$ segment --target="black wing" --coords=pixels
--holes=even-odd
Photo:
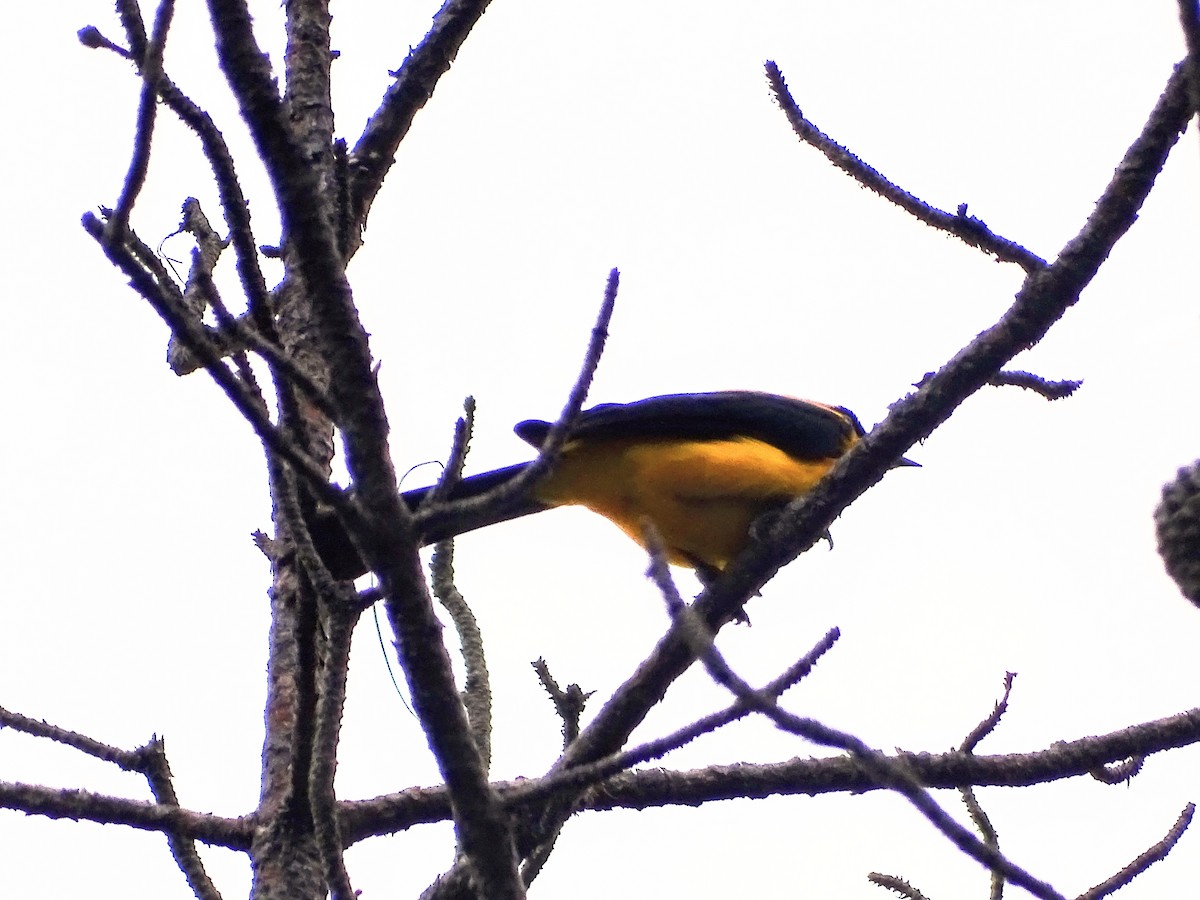
[[[850,411],[809,401],[761,392],[729,391],[723,392],[664,395],[626,404],[602,404],[582,412],[571,435],[572,440],[589,438],[602,440],[632,438],[698,440],[721,440],[739,436],[753,438],[772,445],[799,459],[825,459],[841,456],[853,436],[863,434],[862,426]],[[551,424],[540,420],[527,420],[514,427],[518,436],[535,447],[542,446]]]

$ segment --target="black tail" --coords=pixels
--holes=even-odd
[[[442,500],[461,500],[479,496],[509,481],[527,467],[529,463],[520,463],[511,466],[467,477],[455,484],[447,496],[443,496]],[[411,511],[415,512],[433,489],[433,485],[402,492],[402,498]]]
[[[318,510],[309,513],[309,527],[318,552],[335,578],[342,580],[357,578],[367,572],[367,567],[350,540],[336,514],[329,510]],[[530,498],[523,498],[497,509],[468,511],[449,519],[431,522],[429,529],[422,534],[421,545],[425,546],[471,531],[543,510],[546,506]],[[507,482],[524,470],[529,464],[522,463],[465,478],[457,483],[442,501],[450,502],[481,496]],[[433,489],[429,486],[403,492],[402,499],[414,514]]]
[[[527,496],[500,508],[474,512],[465,512],[449,520],[431,523],[431,528],[422,534],[422,545],[426,546],[474,530],[544,510],[546,506]],[[468,477],[455,484],[443,501],[457,501],[478,497],[508,482],[528,467],[529,463],[520,463],[514,465]],[[432,486],[405,491],[401,497],[414,513],[432,490]]]

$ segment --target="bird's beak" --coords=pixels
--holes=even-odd
[[[921,467],[921,464],[907,458],[902,458],[892,465],[893,468],[904,467]]]

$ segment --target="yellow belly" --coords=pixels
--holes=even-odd
[[[536,499],[549,505],[582,505],[609,519],[644,547],[643,520],[650,519],[663,539],[670,563],[683,566],[702,565],[720,571],[749,544],[751,523],[763,512],[809,492],[837,460],[798,460],[772,445],[750,438],[715,441],[650,441],[642,440],[582,441],[568,445],[554,471],[535,488]]]

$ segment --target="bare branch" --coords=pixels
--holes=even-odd
[[[841,792],[857,794],[886,789],[891,786],[843,755],[822,759],[800,757],[780,763],[713,766],[687,771],[651,769],[622,773],[605,781],[601,789],[590,793],[579,804],[579,809],[596,810],[619,808],[640,810],[678,804],[693,806],[715,800],[792,795],[812,796]],[[1020,787],[1087,775],[1094,767],[1140,753],[1153,754],[1200,743],[1200,708],[1101,735],[1056,744],[1032,752],[981,756],[954,751],[941,754],[899,752],[889,758],[929,789],[956,789],[965,785]],[[449,817],[449,803],[444,788],[415,788],[395,794],[342,804],[343,832],[348,843]],[[527,796],[535,796],[542,779],[495,783],[507,803],[521,803]]]
[[[982,841],[945,813],[910,770],[849,734],[837,731],[812,719],[798,717],[780,708],[774,699],[760,694],[733,671],[713,644],[714,633],[694,610],[683,602],[671,580],[662,543],[651,525],[647,523],[646,536],[651,558],[650,576],[659,586],[674,621],[682,623],[683,633],[710,676],[746,704],[769,718],[782,730],[821,745],[839,748],[852,754],[856,762],[889,787],[903,796],[962,852],[1043,900],[1062,900],[1062,895],[1009,860],[995,848]]]
[[[844,171],[860,183],[901,208],[926,224],[956,236],[969,245],[996,256],[999,260],[1019,264],[1027,273],[1032,274],[1045,268],[1046,261],[1014,242],[992,233],[981,219],[967,215],[967,204],[961,204],[954,215],[935,208],[899,187],[820,130],[805,117],[792,97],[781,72],[773,61],[766,61],[767,77],[776,99],[798,137],[822,152],[835,166]]]
[[[159,66],[156,82],[159,97],[200,139],[202,149],[216,180],[224,217],[228,225],[249,310],[259,332],[269,340],[274,340],[275,334],[266,285],[258,260],[257,249],[250,222],[249,207],[241,187],[231,155],[223,136],[208,114],[175,85]],[[136,0],[119,0],[118,7],[133,53],[125,55],[140,63],[145,57],[146,36]],[[90,46],[103,46],[122,54],[122,50],[93,29]]]
[[[64,729],[0,708],[0,728],[7,727],[37,737],[42,737],[69,746],[97,759],[113,763],[124,770],[145,775],[156,801],[163,806],[180,807],[174,790],[162,740],[156,737],[146,745],[131,752],[100,742],[76,732]],[[158,830],[164,831],[172,854],[193,892],[201,900],[219,900],[219,894],[209,878],[195,848],[192,837],[181,834],[168,825]],[[65,800],[70,792],[56,791],[56,798]],[[86,813],[89,817],[97,809],[87,802]],[[104,798],[97,802],[102,806],[108,799],[116,802],[116,798]],[[54,815],[42,807],[41,814]],[[35,810],[22,807],[29,813]]]
[[[1005,676],[1003,683],[1003,694],[1000,700],[996,702],[991,713],[986,717],[969,733],[960,746],[961,752],[973,753],[979,742],[993,731],[1008,708],[1008,703],[1016,674],[1008,671]]]
[[[71,747],[99,760],[112,763],[123,770],[140,773],[143,768],[142,754],[138,751],[129,751],[106,744],[79,733],[19,714],[0,707],[0,728],[7,728],[36,737],[41,737]]]
[[[414,704],[454,802],[455,820],[463,850],[485,895],[501,899],[522,896],[511,832],[499,800],[489,786],[455,685],[449,657],[440,638],[440,627],[421,573],[409,511],[400,498],[388,444],[388,425],[365,332],[358,318],[326,202],[313,203],[313,198],[324,198],[320,172],[310,165],[292,132],[265,56],[255,40],[245,0],[208,0],[220,61],[270,177],[280,207],[289,259],[313,302],[313,312],[328,368],[339,375],[330,386],[346,449],[346,460],[364,516],[346,521],[352,542],[379,577],[401,662],[408,678]]]
[[[128,224],[134,203],[144,184],[148,171],[157,104],[157,83],[161,73],[166,40],[174,10],[174,0],[162,0],[157,11],[151,40],[139,58],[143,84],[139,102],[134,148],[129,168],[119,200],[108,222],[113,241],[119,241]]]
[[[1088,772],[1094,779],[1102,783],[1112,785],[1127,783],[1141,771],[1145,761],[1145,755],[1139,755],[1114,763],[1099,766]]]
[[[1038,342],[1055,321],[1074,303],[1117,241],[1131,225],[1188,118],[1183,77],[1177,70],[1139,137],[1130,148],[1081,233],[1066,246],[1053,266],[1040,270],[1035,259],[1028,260],[1033,270],[1009,310],[996,325],[980,334],[918,392],[897,404],[885,421],[841,459],[827,478],[807,497],[785,509],[766,540],[746,551],[696,602],[695,609],[709,628],[717,628],[736,617],[745,597],[752,595],[781,567],[824,535],[840,511],[878,480],[913,444],[929,435],[968,396],[992,378],[1010,358]],[[555,773],[617,752],[635,727],[660,700],[671,683],[690,667],[694,657],[676,622],[630,679],[620,687],[554,767]],[[457,868],[441,880],[442,897],[462,896],[466,874]],[[573,806],[559,798],[540,820],[550,830]],[[536,833],[520,834],[519,849],[537,845]]]
[[[126,33],[129,42],[131,57],[136,61],[145,60],[147,53],[147,38],[144,21],[141,15],[140,5],[134,0],[117,0],[116,7],[122,26]]]
[[[81,45],[94,49],[107,49],[128,60],[133,58],[130,51],[116,44],[105,36],[94,26],[85,26],[76,33]]]
[[[74,789],[56,789],[10,782],[0,782],[0,809],[12,809],[49,818],[124,825],[138,829],[198,840],[207,844],[244,852],[249,850],[255,827],[254,817],[231,818],[199,813],[171,804],[149,803]]]
[[[870,882],[894,892],[907,900],[927,900],[924,894],[904,880],[898,877],[877,873],[870,873],[867,877]]]
[[[480,496],[422,510],[417,517],[417,530],[422,533],[440,534],[451,524],[455,533],[469,530],[491,521],[519,503],[555,463],[581,410],[604,349],[619,287],[619,271],[614,268],[609,273],[603,299],[579,373],[560,416],[548,433],[536,459],[511,480]]]
[[[1098,900],[1113,893],[1126,885],[1156,862],[1164,859],[1173,848],[1191,823],[1195,810],[1195,804],[1187,803],[1176,822],[1162,839],[1139,856],[1127,866],[1111,878],[1081,894],[1077,900]]]
[[[394,156],[407,133],[416,114],[430,99],[442,75],[448,71],[467,36],[489,5],[490,0],[446,0],[434,18],[430,30],[419,44],[410,51],[385,96],[350,155],[352,216],[360,231],[364,228],[372,204],[394,160]],[[351,253],[361,241],[356,233]]]
[[[454,578],[454,541],[442,541],[435,546],[430,564],[432,588],[434,594],[450,616],[459,637],[465,672],[463,700],[484,770],[491,768],[492,694],[482,635],[476,618],[468,603],[456,586]]]
[[[168,831],[167,838],[171,853],[197,900],[221,900],[221,895],[208,875],[195,845],[194,839]],[[143,771],[158,803],[178,807],[179,803],[174,787],[163,740],[157,737],[139,751],[143,760]]]
[[[451,450],[440,477],[437,482],[424,498],[421,505],[426,507],[439,502],[452,491],[453,487],[461,478],[474,429],[476,405],[474,396],[467,396],[464,400],[464,415],[456,420]],[[412,472],[411,468],[406,476]]]
[[[337,487],[330,484],[322,468],[283,436],[270,420],[265,409],[232,372],[222,364],[208,337],[177,304],[179,297],[162,290],[161,286],[124,247],[111,246],[105,248],[106,254],[130,279],[134,287],[155,309],[173,331],[184,336],[191,347],[205,362],[205,367],[269,449],[284,459],[300,473],[324,500],[339,508],[347,506],[347,500]],[[105,227],[93,214],[83,216],[82,225],[99,243],[104,244]]]
[[[1009,671],[1005,676],[1003,684],[1004,688],[1002,698],[995,704],[991,713],[986,717],[969,733],[960,746],[962,752],[973,753],[982,739],[992,733],[1007,710],[1015,675]],[[985,845],[999,853],[1000,849],[998,834],[989,817],[977,798],[973,786],[964,786],[959,790],[968,813]],[[1003,875],[994,868],[991,873],[990,900],[1001,900],[1005,881]]]
[[[1014,386],[1037,393],[1047,400],[1051,401],[1065,398],[1075,393],[1083,384],[1082,380],[1065,380],[1051,381],[1025,371],[1007,370],[998,373],[988,380],[988,384],[994,386]]]
[[[357,896],[350,881],[344,858],[344,844],[341,833],[334,782],[346,691],[352,631],[360,610],[351,602],[352,588],[331,582],[318,588],[324,637],[318,677],[317,704],[313,737],[312,760],[308,775],[314,830],[325,876],[332,900],[354,900]]]
[[[976,337],[917,391],[895,404],[887,418],[840,459],[828,476],[808,495],[785,508],[763,542],[749,548],[697,602],[710,627],[735,615],[744,598],[760,588],[778,569],[818,541],[845,507],[881,478],[911,446],[927,437],[968,397],[995,375],[1012,357],[1039,342],[1056,321],[1074,304],[1122,235],[1130,228],[1189,117],[1183,69],[1177,67],[1141,133],[1127,152],[1080,233],[1065,246],[1052,266],[1030,274],[1002,319]]]
[[[748,716],[754,711],[738,699],[721,711],[704,716],[687,726],[662,737],[591,763],[564,770],[529,782],[506,797],[506,801],[527,803],[550,797],[560,792],[591,787],[637,765],[660,758],[704,735]],[[777,698],[809,674],[816,663],[840,637],[839,629],[832,629],[805,655],[759,691],[766,696]]]
[[[562,723],[563,747],[567,747],[578,735],[580,728],[580,720],[588,700],[594,692],[584,692],[579,685],[572,683],[564,691],[553,677],[544,658],[539,657],[532,665],[539,681],[549,696]]]

